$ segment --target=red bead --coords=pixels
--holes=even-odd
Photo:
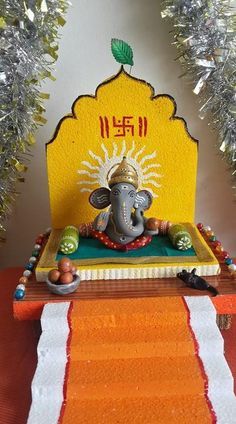
[[[41,245],[43,242],[43,237],[40,237],[40,236],[35,240],[35,244],[37,244]]]
[[[198,230],[201,231],[202,231],[204,226],[203,225],[202,223],[198,223],[197,226]]]
[[[230,256],[228,252],[227,251],[223,251],[221,255],[223,258],[224,259],[231,257]]]

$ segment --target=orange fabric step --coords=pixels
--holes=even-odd
[[[133,399],[118,399],[114,397],[114,399],[94,400],[77,400],[69,401],[64,414],[63,424],[141,424],[212,424],[212,419],[206,403],[202,396],[177,396],[163,397],[159,398],[158,396],[152,397],[135,398],[135,393]]]
[[[103,313],[90,316],[79,316],[73,317],[74,323],[79,327],[81,331],[88,330],[92,331],[94,330],[116,328],[126,329],[143,327],[148,326],[148,327],[163,326],[171,325],[181,326],[182,323],[186,322],[186,318],[183,314],[178,311],[163,312],[153,311],[148,311],[144,310],[143,312],[138,312],[130,314],[124,312],[108,314]]]
[[[173,367],[175,368],[174,377],[181,384],[185,381],[198,379],[199,375],[199,368],[198,364],[193,356],[186,356],[178,357],[170,356],[172,357],[129,358],[105,360],[83,361],[78,361],[77,364],[73,364],[76,368],[76,372],[70,375],[70,384],[78,385],[81,388],[87,385],[102,386],[107,386],[110,384],[117,384],[121,383],[125,380],[126,383],[136,385],[148,382],[160,382],[164,380],[173,380]]]
[[[148,358],[128,359],[108,361],[91,361],[86,367],[84,361],[82,366],[79,361],[70,377],[70,393],[71,399],[77,398],[78,399],[101,399],[113,397],[121,398],[146,397],[154,396],[158,393],[160,397],[172,395],[198,395],[204,393],[204,384],[199,372],[199,368],[193,358],[187,358],[183,357],[181,361],[175,361],[173,357],[168,360],[156,358]],[[94,365],[89,369],[90,364]]]
[[[90,317],[94,317],[97,315],[113,315],[125,314],[125,313],[129,316],[133,314],[140,313],[142,314],[147,313],[168,313],[175,312],[180,313],[181,311],[180,306],[183,302],[181,297],[146,297],[144,298],[104,299],[92,300],[83,300],[79,302],[74,302],[74,307],[76,307],[77,315],[79,317],[85,316]]]
[[[126,343],[100,344],[75,344],[73,340],[71,348],[71,362],[79,360],[77,359],[86,360],[103,360],[107,359],[136,358],[159,356],[172,356],[170,355],[180,356],[193,355],[193,345],[190,340],[184,341],[175,341],[169,340],[171,341],[144,343],[146,342],[134,343],[130,343],[127,341]]]
[[[128,344],[141,343],[168,343],[173,340],[180,342],[192,342],[192,338],[190,332],[186,332],[186,326],[181,325],[181,321],[170,323],[168,322],[166,316],[161,323],[159,317],[158,317],[153,325],[144,325],[142,322],[131,331],[131,327],[133,326],[133,322],[127,322],[126,326],[120,327],[120,326],[96,328],[96,330],[93,328],[80,329],[80,345],[87,346],[85,345],[108,344],[115,344],[119,343],[123,344],[128,343]],[[73,319],[73,325],[78,325],[78,321]],[[186,322],[186,319],[182,321],[182,323]]]
[[[179,396],[197,396],[204,395],[204,387],[201,380],[197,378],[193,385],[193,381],[191,378],[182,380],[173,378],[153,381],[148,381],[140,383],[128,383],[124,377],[124,381],[119,383],[99,384],[74,384],[70,382],[70,394],[66,401],[81,400],[87,399],[90,400],[99,400],[103,401],[107,399],[129,399],[138,398],[140,399],[148,397],[152,398],[158,394],[159,398],[163,398],[169,396],[173,396],[173,403],[177,392]]]

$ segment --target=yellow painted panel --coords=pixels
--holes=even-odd
[[[73,114],[63,118],[60,122],[53,140],[47,146],[47,160],[52,224],[53,228],[62,228],[69,224],[78,225],[83,222],[88,222],[93,220],[98,212],[89,204],[88,199],[91,191],[101,186],[107,186],[107,173],[112,166],[122,160],[123,155],[127,156],[128,161],[136,168],[139,176],[139,188],[149,189],[154,195],[153,203],[146,215],[170,220],[176,222],[194,222],[194,216],[197,162],[197,143],[189,134],[184,120],[175,116],[175,102],[169,95],[154,96],[153,88],[146,82],[133,77],[128,74],[121,68],[118,74],[98,87],[95,96],[80,96],[73,105]]]

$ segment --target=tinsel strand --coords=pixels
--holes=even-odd
[[[199,97],[200,105],[199,115],[202,120],[208,113],[210,125],[218,131],[219,135],[217,147],[219,151],[230,166],[234,190],[236,186],[236,63],[236,20],[235,9],[230,6],[229,0],[163,0],[162,5],[162,10],[161,14],[163,18],[168,18],[172,21],[174,42],[178,50],[178,57],[184,69],[183,77],[191,80],[194,84],[193,92]]]
[[[41,91],[42,81],[46,78],[55,79],[52,75],[53,66],[57,58],[58,42],[58,30],[65,22],[64,18],[69,2],[65,0],[2,0],[0,10],[0,90],[1,94],[0,115],[0,235],[5,229],[5,220],[9,216],[12,202],[16,195],[16,182],[24,180],[22,173],[27,169],[30,153],[30,148],[34,141],[34,131],[47,120],[43,117],[44,108],[43,103],[49,96]]]

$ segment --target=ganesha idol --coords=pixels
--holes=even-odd
[[[116,170],[111,174],[113,166],[108,173],[107,178],[109,188],[103,187],[97,189],[92,192],[89,199],[91,205],[97,209],[104,209],[110,207],[107,211],[100,212],[96,217],[91,227],[90,235],[100,241],[109,248],[126,251],[136,249],[145,246],[151,242],[153,236],[158,234],[160,221],[153,218],[147,219],[144,215],[144,211],[148,210],[152,203],[152,194],[147,190],[138,191],[138,174],[131,164],[130,166],[125,156],[122,161],[118,166]],[[166,221],[166,228],[170,224]]]

